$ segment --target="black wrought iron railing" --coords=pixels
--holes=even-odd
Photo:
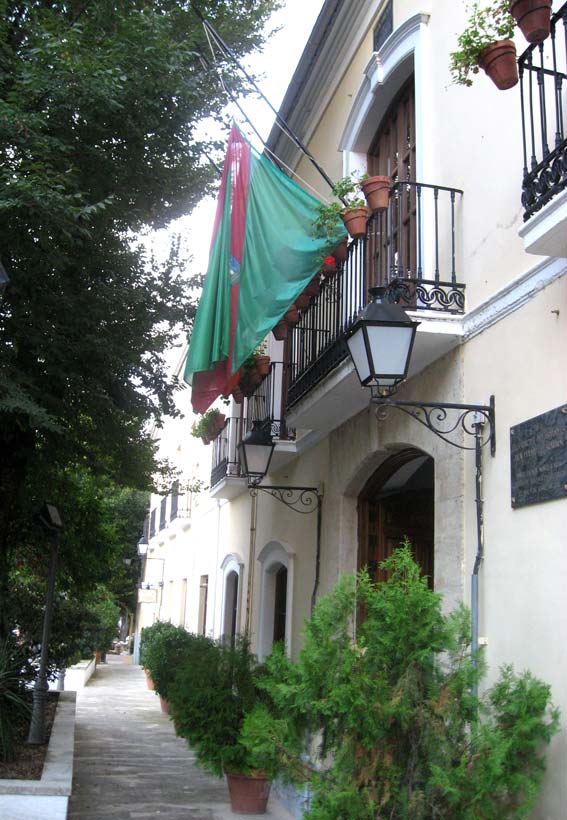
[[[244,434],[252,428],[254,421],[259,420],[264,421],[269,420],[271,424],[271,431],[273,438],[282,439],[294,438],[295,434],[293,430],[289,430],[285,422],[286,389],[288,380],[286,365],[282,362],[271,362],[269,372],[250,398],[246,401],[245,412],[245,425]]]
[[[412,181],[396,183],[391,190],[388,210],[374,214],[368,221],[366,236],[349,244],[347,259],[334,276],[323,281],[320,292],[300,314],[300,323],[293,329],[289,350],[290,381],[286,404],[290,408],[346,357],[345,332],[368,301],[369,288],[375,286],[390,286],[390,296],[409,308],[442,312],[463,313],[465,284],[460,283],[458,272],[459,257],[457,225],[457,209],[462,190]]]
[[[245,423],[243,417],[228,417],[224,427],[212,444],[211,488],[224,478],[230,476],[238,477],[240,473],[240,465],[238,457],[238,445],[242,438]]]
[[[225,477],[237,477],[241,475],[238,451],[238,445],[247,432],[252,429],[254,420],[269,421],[274,439],[293,439],[296,433],[286,425],[284,415],[288,380],[284,362],[271,362],[269,372],[250,397],[244,400],[240,416],[228,418],[223,429],[212,445],[213,449],[211,479],[211,488]]]
[[[523,182],[522,203],[524,210],[524,220],[528,219],[567,186],[567,103],[565,96],[567,89],[567,2],[552,15],[550,36],[542,43],[530,45],[518,60],[520,81],[523,143]]]

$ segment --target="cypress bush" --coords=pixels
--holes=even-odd
[[[449,616],[442,615],[440,596],[429,589],[406,543],[381,565],[390,574],[387,581],[374,585],[366,573],[341,578],[332,592],[317,603],[312,618],[306,623],[304,647],[295,664],[277,648],[266,663],[267,673],[258,680],[272,701],[271,709],[256,710],[246,718],[241,740],[251,748],[276,748],[279,765],[291,779],[310,783],[312,798],[305,820],[490,820],[526,817],[535,802],[544,772],[543,749],[558,729],[559,714],[550,704],[550,688],[527,672],[517,675],[510,666],[502,668],[499,680],[479,699],[472,694],[485,672],[481,657],[472,657],[470,647],[470,616],[464,606]],[[305,754],[304,737],[311,737],[310,757]]]

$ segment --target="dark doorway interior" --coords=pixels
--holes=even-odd
[[[434,579],[434,460],[415,449],[408,449],[394,455],[381,465],[368,482],[359,497],[359,539],[358,568],[366,567],[374,582],[386,579],[386,573],[379,568],[380,563],[390,556],[406,535],[410,542],[415,558],[432,588]]]

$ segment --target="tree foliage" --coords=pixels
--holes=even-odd
[[[208,45],[194,7],[209,19],[239,57],[261,46],[263,26],[277,0],[35,0],[0,0],[0,259],[11,280],[0,302],[0,529],[0,601],[5,601],[8,570],[21,529],[25,490],[32,472],[77,466],[97,475],[108,475],[121,484],[148,488],[156,467],[150,431],[165,413],[175,413],[172,396],[178,384],[167,376],[163,353],[181,327],[188,328],[194,311],[176,244],[163,264],[151,260],[133,237],[144,229],[164,226],[172,219],[188,212],[211,187],[215,173],[206,157],[217,145],[200,125],[206,116],[222,121],[223,91],[205,56]],[[228,84],[236,91],[241,87],[234,67],[220,60]]]
[[[543,747],[558,729],[558,713],[550,705],[550,688],[527,672],[519,676],[505,666],[497,682],[480,701],[471,694],[471,687],[479,682],[484,672],[480,659],[470,657],[469,615],[463,608],[448,617],[442,615],[440,596],[429,589],[406,544],[382,565],[391,575],[387,581],[374,586],[366,573],[342,578],[331,593],[319,601],[305,631],[305,643],[296,664],[278,650],[267,660],[268,675],[259,681],[273,699],[272,709],[248,717],[242,739],[252,747],[278,748],[280,763],[292,778],[310,782],[313,799],[305,817],[311,820],[378,820],[495,820],[526,817],[535,801],[544,772]],[[309,763],[300,740],[306,731],[314,738]],[[354,629],[355,619],[362,611],[364,616]]]

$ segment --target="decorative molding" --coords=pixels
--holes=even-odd
[[[556,280],[567,274],[567,259],[547,258],[511,281],[487,300],[471,310],[463,316],[464,334],[464,343],[503,319],[523,306],[537,293]]]
[[[384,86],[397,68],[416,51],[419,45],[421,30],[429,22],[429,15],[424,13],[417,13],[401,24],[387,39],[380,50],[373,54],[364,72],[364,78],[352,106],[339,142],[339,151],[346,151],[356,150],[355,145],[380,87]],[[375,132],[376,124],[372,127]]]

